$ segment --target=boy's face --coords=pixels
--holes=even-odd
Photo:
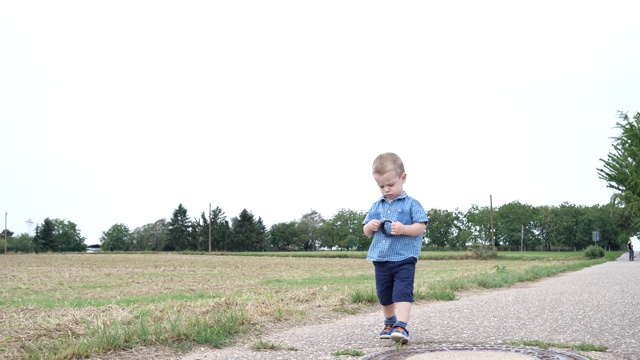
[[[402,176],[398,176],[395,171],[389,171],[381,175],[377,174],[373,174],[374,178],[380,189],[385,198],[390,201],[398,197],[402,194],[403,190],[403,185],[406,180],[406,173],[403,173]]]

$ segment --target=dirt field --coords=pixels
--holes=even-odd
[[[372,294],[374,290],[372,265],[363,259],[268,257],[250,257],[210,255],[152,254],[32,254],[0,256],[4,277],[0,295],[0,354],[8,358],[20,358],[34,344],[57,351],[54,345],[57,339],[80,344],[90,342],[95,329],[117,325],[128,326],[142,317],[156,323],[208,316],[216,311],[235,309],[245,315],[255,332],[265,323],[285,325],[294,321],[298,324],[311,323],[320,319],[335,319],[345,313],[356,313],[376,308],[376,303],[354,303],[351,299],[355,293]],[[426,291],[439,281],[468,277],[495,271],[496,261],[419,261],[416,279],[416,291]],[[511,269],[522,269],[533,264],[521,261],[500,261],[501,266]],[[155,353],[165,345],[176,345],[172,339],[156,339],[161,342],[153,345]],[[134,344],[138,353],[150,344]],[[112,349],[103,349],[112,355]]]

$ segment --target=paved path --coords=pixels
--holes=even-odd
[[[535,282],[519,285],[509,288],[462,296],[459,300],[447,302],[425,302],[413,306],[409,326],[411,342],[408,346],[413,347],[454,344],[472,344],[497,345],[512,341],[529,340],[551,343],[603,345],[609,348],[607,352],[591,352],[585,355],[598,360],[640,359],[640,261],[629,261],[627,253],[618,260]],[[352,357],[338,357],[331,355],[337,351],[350,349],[363,351],[367,354],[396,349],[392,341],[378,340],[376,336],[381,321],[379,312],[348,316],[341,321],[294,328],[267,336],[262,340],[297,349],[274,351],[254,351],[246,344],[220,350],[207,350],[183,356],[181,360],[274,359],[290,360],[309,359],[356,359]]]

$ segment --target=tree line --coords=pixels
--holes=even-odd
[[[630,236],[640,233],[640,111],[630,118],[626,112],[618,111],[619,120],[615,126],[621,133],[613,139],[613,150],[597,169],[598,175],[615,192],[610,203],[603,205],[584,206],[565,203],[558,206],[533,206],[515,201],[494,209],[473,205],[468,211],[432,209],[428,211],[429,221],[425,235],[424,249],[460,249],[489,246],[505,249],[556,250],[581,250],[594,243],[610,250],[623,249]],[[365,218],[366,212],[341,209],[333,217],[326,219],[313,210],[294,221],[273,224],[268,230],[262,220],[244,208],[237,217],[229,219],[218,206],[207,215],[203,211],[199,217],[190,218],[181,203],[174,211],[169,220],[163,219],[131,230],[123,223],[113,224],[100,238],[102,249],[108,251],[263,251],[364,250],[369,247],[371,239],[363,235],[361,222]],[[46,218],[42,224],[37,226],[35,237],[24,234],[14,237],[12,232],[5,230],[7,252],[51,252],[86,251],[84,240],[75,223],[64,220]]]
[[[273,224],[268,229],[260,218],[244,208],[237,217],[228,218],[219,206],[211,210],[210,215],[202,211],[199,217],[190,217],[186,208],[180,203],[168,220],[163,218],[132,230],[125,224],[117,223],[102,233],[100,240],[102,251],[182,251],[247,252],[270,251],[367,250],[372,240],[363,234],[362,224],[367,212],[342,209],[330,218],[326,219],[314,209],[296,220]],[[433,209],[427,211],[429,222],[425,234],[424,250],[465,250],[470,248],[493,247],[494,243],[497,249],[550,251],[578,251],[595,244],[611,250],[623,249],[630,235],[625,229],[624,211],[614,203],[604,205],[582,206],[564,203],[559,206],[533,206],[515,201],[493,209],[474,205],[468,211]],[[7,251],[32,252],[51,252],[86,251],[84,240],[75,224],[71,222],[46,218],[42,225],[36,226],[36,234],[32,238],[24,234],[14,238],[12,235]],[[599,232],[598,242],[594,242],[593,231]]]
[[[17,236],[10,230],[6,229],[7,242],[6,247],[7,252],[21,252],[25,253],[36,252],[83,252],[87,251],[87,246],[85,243],[85,238],[81,236],[80,231],[75,223],[66,220],[45,218],[42,224],[37,225],[35,231],[35,236],[30,236],[26,233],[22,233]],[[0,251],[4,253],[4,246]]]

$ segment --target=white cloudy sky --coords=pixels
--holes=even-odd
[[[408,176],[405,190],[429,208],[467,210],[472,204],[497,206],[517,200],[535,206],[568,203],[587,206],[606,203],[612,194],[595,170],[610,151],[617,109],[634,114],[640,110],[640,24],[637,20],[640,2],[634,1],[315,1],[1,1],[0,5],[0,146],[4,174],[0,191],[0,209],[7,212],[9,230],[27,233],[27,219],[40,224],[47,216],[75,222],[88,243],[98,243],[101,233],[117,222],[135,228],[170,215],[181,202],[193,217],[219,205],[230,219],[246,208],[269,225],[294,220],[314,208],[328,219],[340,209],[366,210],[380,194],[370,174],[371,161],[381,152],[395,151],[404,159]]]

